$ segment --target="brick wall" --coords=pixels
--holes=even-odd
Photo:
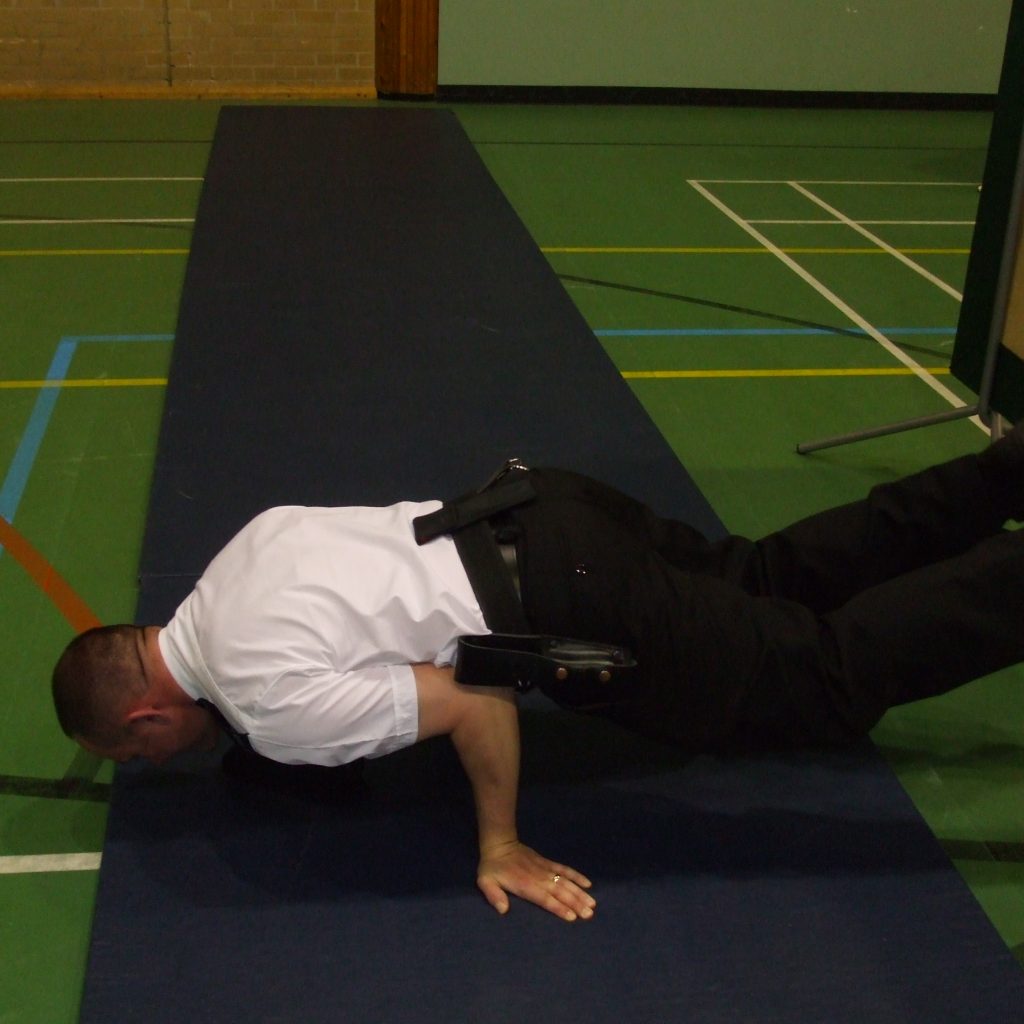
[[[0,94],[131,94],[304,93],[315,92],[372,95],[374,79],[374,0],[0,0]]]

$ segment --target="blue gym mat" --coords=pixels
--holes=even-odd
[[[591,875],[600,907],[594,922],[569,926],[519,901],[501,918],[476,894],[473,814],[467,786],[446,740],[426,743],[353,770],[221,768],[219,755],[160,769],[129,765],[116,773],[81,1020],[85,1022],[351,1022],[355,1024],[645,1022],[1019,1023],[1024,1007],[1024,977],[888,769],[869,745],[839,754],[694,761],[594,720],[572,717],[531,696],[523,709],[522,837],[543,852]],[[253,514],[276,503],[367,504],[459,493],[482,481],[507,455],[589,471],[712,533],[722,527],[594,338],[450,113],[429,109],[244,107],[222,112],[202,196],[183,297],[141,566],[140,622],[164,622],[212,555]]]

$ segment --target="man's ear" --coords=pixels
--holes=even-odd
[[[159,709],[151,705],[141,705],[126,712],[124,719],[125,725],[131,729],[136,729],[141,726],[166,723],[167,715]]]

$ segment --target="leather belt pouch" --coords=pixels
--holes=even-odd
[[[564,690],[567,696],[580,684],[589,692],[601,693],[601,688],[611,688],[612,684],[625,682],[636,671],[636,662],[626,647],[543,635],[488,634],[459,637],[455,663],[455,680],[466,685],[510,687],[522,693],[538,685],[558,700],[554,690]]]

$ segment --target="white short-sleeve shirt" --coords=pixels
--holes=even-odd
[[[284,763],[340,764],[362,757],[378,757],[413,743],[419,723],[412,663],[450,664],[458,636],[489,632],[452,539],[445,536],[418,547],[413,536],[412,519],[441,507],[437,501],[381,507],[327,508],[288,506],[267,510],[242,529],[216,557],[159,636],[161,652],[173,677],[192,697],[209,699],[238,731],[247,734],[255,752]]]

